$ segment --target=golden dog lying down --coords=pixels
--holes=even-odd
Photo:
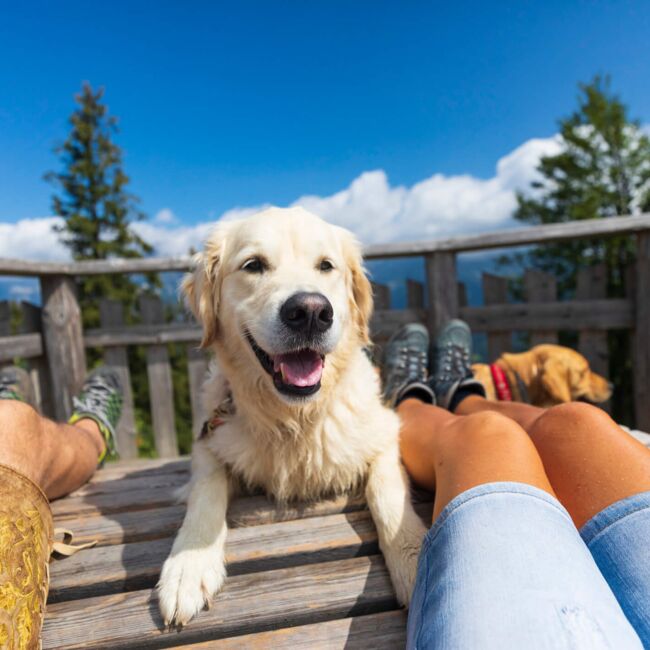
[[[472,369],[476,378],[484,385],[488,399],[496,401],[510,398],[513,401],[526,401],[536,406],[547,407],[566,402],[583,399],[595,403],[604,402],[611,397],[612,390],[608,380],[591,371],[588,362],[583,355],[567,347],[549,344],[534,346],[531,350],[519,354],[505,353],[493,364],[494,368],[487,364],[473,364]]]
[[[272,208],[240,222],[220,222],[195,261],[196,269],[182,284],[188,303],[203,328],[203,347],[212,349],[216,358],[204,390],[206,405],[215,415],[194,446],[186,516],[161,573],[158,588],[160,610],[166,623],[183,624],[190,620],[222,585],[225,577],[224,556],[227,502],[239,485],[260,486],[280,501],[313,498],[363,487],[398,599],[407,605],[414,582],[419,550],[426,529],[412,508],[408,481],[399,457],[397,415],[381,405],[378,377],[362,348],[368,343],[368,323],[372,309],[371,288],[363,270],[360,248],[349,232],[326,223],[301,208],[283,209]]]

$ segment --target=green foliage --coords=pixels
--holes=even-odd
[[[539,165],[540,179],[532,184],[529,192],[518,194],[517,220],[535,225],[592,219],[614,218],[650,210],[650,139],[643,133],[638,122],[629,118],[627,108],[611,90],[609,78],[595,77],[591,83],[580,85],[577,110],[559,123],[563,148],[559,154],[542,158]],[[556,275],[560,297],[570,297],[575,290],[578,270],[582,267],[600,263],[606,263],[608,297],[624,297],[626,272],[635,257],[634,240],[629,235],[597,241],[582,240],[546,245],[534,249],[524,256],[509,261],[533,266]],[[611,363],[610,377],[616,387],[612,413],[621,421],[631,422],[632,405],[631,400],[631,359],[628,334],[623,332],[610,332],[608,336]]]
[[[75,97],[77,106],[70,118],[71,129],[66,141],[55,149],[62,167],[61,171],[48,173],[45,177],[58,191],[51,200],[54,213],[62,217],[66,223],[56,229],[75,260],[104,260],[112,257],[139,258],[153,250],[130,226],[132,222],[144,219],[143,213],[137,209],[137,198],[126,190],[130,180],[123,170],[121,149],[111,140],[117,132],[117,119],[109,114],[106,105],[102,103],[104,89],[94,90],[87,82]],[[99,298],[110,298],[123,302],[129,315],[139,289],[138,285],[126,275],[86,276],[79,284],[79,296],[85,327],[99,327]],[[155,285],[156,281],[153,276],[148,280]]]

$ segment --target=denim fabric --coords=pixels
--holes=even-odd
[[[650,492],[645,492],[614,503],[599,513],[583,526],[580,533],[592,554],[599,568],[619,602],[624,612],[642,640],[645,648],[650,648]]]
[[[433,648],[449,650],[560,650],[639,649],[643,646],[566,511],[558,501],[542,490],[520,483],[503,482],[483,485],[468,490],[451,501],[437,518],[424,540],[408,622],[408,647],[423,650]]]

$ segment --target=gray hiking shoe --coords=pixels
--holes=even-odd
[[[116,455],[115,440],[116,428],[122,412],[123,394],[121,383],[118,375],[112,368],[102,367],[91,372],[86,379],[79,396],[73,399],[73,413],[68,424],[74,424],[80,420],[88,418],[96,422],[106,442],[106,450],[99,459],[99,463],[102,463],[107,454]]]
[[[435,394],[438,405],[449,410],[453,411],[464,396],[475,394],[485,397],[485,390],[482,384],[474,378],[471,368],[472,337],[470,327],[462,320],[452,320],[441,330],[432,349],[431,354],[430,376],[428,384]]]
[[[383,366],[383,398],[390,406],[395,407],[406,397],[415,397],[427,403],[435,404],[435,396],[430,387],[426,384],[427,376],[427,359],[429,343],[428,331],[424,326],[416,323],[411,323],[403,327],[394,334],[386,345]]]
[[[23,402],[32,405],[34,404],[34,399],[32,383],[28,372],[21,368],[16,366],[8,366],[0,369],[0,399],[14,400]]]

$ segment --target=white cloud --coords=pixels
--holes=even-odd
[[[498,229],[512,224],[512,214],[516,204],[515,190],[526,190],[536,175],[536,167],[541,156],[555,154],[561,149],[561,142],[558,136],[529,140],[499,160],[494,177],[482,179],[469,175],[448,176],[443,174],[435,174],[409,187],[391,185],[386,173],[382,170],[364,172],[350,183],[348,187],[330,196],[304,195],[291,204],[300,205],[332,222],[350,228],[364,243],[430,238]],[[44,260],[67,259],[67,253],[50,228],[58,218],[49,217],[44,219],[23,220],[14,224],[0,224],[0,257],[15,257]],[[134,223],[133,227],[143,238],[154,246],[157,255],[165,256],[184,255],[192,248],[199,249],[213,226],[215,221],[204,222],[189,226],[180,225],[171,208],[162,208],[152,220]],[[236,207],[223,213],[220,218],[229,220],[244,217],[268,206]]]

